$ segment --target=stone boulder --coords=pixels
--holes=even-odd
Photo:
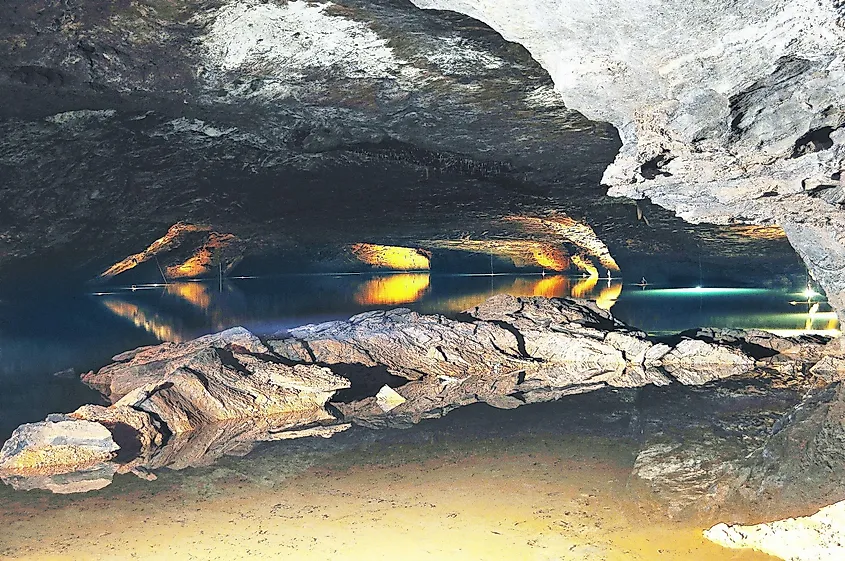
[[[267,417],[282,414],[298,414],[303,424],[334,419],[325,409],[326,403],[336,390],[350,387],[349,381],[332,373],[329,369],[313,365],[300,365],[290,366],[244,354],[233,353],[210,346],[167,364],[171,369],[161,369],[157,379],[137,386],[116,403],[115,407],[128,407],[149,413],[163,422],[169,431],[176,434],[194,430],[204,425],[221,421]]]
[[[114,458],[119,448],[108,429],[99,423],[76,419],[62,415],[52,415],[42,422],[27,424],[18,427],[0,450],[0,476],[4,476],[23,474],[52,475],[87,469]]]

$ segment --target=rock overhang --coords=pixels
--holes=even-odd
[[[239,234],[267,247],[301,243],[289,232],[305,229],[284,207],[303,209],[334,196],[353,213],[361,186],[336,188],[352,175],[382,191],[410,175],[447,171],[436,190],[453,191],[456,178],[472,177],[470,189],[481,209],[465,209],[486,217],[515,202],[508,190],[533,191],[526,206],[536,215],[556,204],[571,191],[596,186],[602,170],[613,194],[649,198],[693,222],[782,224],[801,255],[837,304],[842,260],[834,250],[842,235],[835,227],[840,205],[827,201],[840,179],[842,118],[836,79],[843,59],[835,48],[842,36],[832,6],[741,3],[719,11],[708,1],[691,7],[664,3],[653,13],[633,5],[611,8],[598,0],[571,11],[565,2],[537,1],[515,10],[507,3],[420,0],[416,6],[460,11],[491,25],[495,31],[455,12],[425,11],[391,2],[346,0],[339,2],[232,2],[189,0],[171,3],[141,0],[100,6],[83,2],[64,7],[17,2],[11,9],[0,86],[12,100],[4,109],[6,140],[0,164],[11,179],[4,195],[9,221],[36,225],[4,236],[7,258],[44,262],[45,252],[35,245],[58,251],[70,241],[104,245],[100,255],[76,256],[55,265],[66,269],[83,260],[90,271],[144,248],[152,227],[162,230],[181,220],[216,224],[224,214],[238,216]],[[59,199],[34,213],[16,198],[37,183],[32,198]],[[624,145],[606,171],[617,146],[613,131],[566,108],[563,103],[617,127]],[[332,237],[340,237],[355,222],[333,217]],[[126,216],[115,248],[109,215]],[[413,193],[431,185],[400,186],[410,206],[420,205]],[[432,235],[430,226],[403,240],[373,240],[409,244]],[[410,221],[423,221],[444,207],[434,202]],[[823,257],[807,245],[806,237],[824,241]],[[490,179],[507,183],[492,196],[487,192]],[[268,240],[262,229],[285,232]],[[588,33],[600,21],[606,33]]]

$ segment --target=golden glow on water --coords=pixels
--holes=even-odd
[[[408,273],[374,277],[365,282],[356,292],[354,298],[357,303],[363,305],[395,305],[419,301],[426,293],[430,284],[430,275],[426,273]]]
[[[357,259],[366,264],[379,268],[397,270],[430,270],[430,255],[422,249],[363,243],[358,243],[351,246],[351,250]]]
[[[166,317],[154,312],[147,312],[135,303],[117,298],[105,297],[100,300],[104,306],[116,315],[130,321],[136,326],[152,334],[161,341],[183,342],[185,338],[171,321]]]
[[[551,298],[563,296],[569,291],[570,281],[567,277],[560,275],[552,275],[541,278],[531,289],[532,296],[539,296]]]
[[[624,445],[590,437],[539,439],[526,435],[525,442],[484,440],[475,445],[450,441],[446,452],[435,444],[419,443],[336,452],[305,461],[305,468],[292,467],[281,448],[276,454],[229,461],[213,468],[161,473],[158,481],[140,482],[73,497],[56,497],[0,490],[4,506],[0,514],[0,554],[4,559],[34,561],[129,559],[181,561],[188,560],[292,559],[305,561],[391,559],[413,561],[589,560],[620,561],[762,561],[774,559],[756,552],[727,550],[704,539],[701,532],[715,521],[672,521],[650,493],[630,489],[630,454]]]
[[[610,310],[611,308],[616,302],[622,291],[623,286],[621,282],[615,283],[611,282],[602,287],[600,293],[596,299],[596,303],[599,308],[606,310]]]
[[[212,302],[211,288],[208,284],[197,282],[174,282],[165,286],[165,291],[169,294],[180,298],[188,302],[198,308],[205,311],[210,309]]]

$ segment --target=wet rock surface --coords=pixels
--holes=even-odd
[[[113,471],[152,479],[155,469],[208,465],[224,455],[245,455],[258,442],[314,436],[329,437],[354,425],[372,428],[407,427],[464,406],[482,402],[502,410],[592,392],[622,391],[615,418],[627,418],[625,435],[643,443],[631,473],[665,498],[670,512],[677,513],[707,505],[721,508],[729,497],[757,498],[762,480],[772,489],[798,482],[795,501],[806,483],[791,476],[807,468],[802,462],[834,465],[838,443],[828,437],[839,407],[838,389],[809,371],[823,360],[841,361],[839,346],[820,338],[786,339],[755,332],[709,330],[656,340],[615,320],[609,313],[586,301],[497,296],[453,319],[422,315],[403,309],[364,313],[349,320],[298,327],[263,341],[239,328],[183,343],[141,348],[115,356],[115,363],[85,377],[114,402],[111,407],[85,406],[70,415],[72,422],[93,424],[112,437],[119,454],[85,466],[91,478],[52,477],[76,468],[32,473],[41,483],[23,481],[21,471],[4,474],[17,488],[98,485],[110,464],[117,465]],[[839,479],[822,471],[816,473],[829,484],[816,493],[820,500],[839,491]],[[818,442],[813,448],[799,442],[791,434],[810,434]],[[820,397],[801,398],[807,388],[820,387]],[[27,440],[19,438],[5,448],[26,448]],[[796,502],[780,496],[780,504]],[[772,464],[783,473],[772,475]]]
[[[108,429],[99,423],[75,419],[60,415],[53,415],[43,422],[23,425],[16,430],[0,451],[0,468],[5,474],[40,475],[48,475],[82,470],[113,458],[119,449]]]

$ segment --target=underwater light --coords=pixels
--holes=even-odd
[[[820,295],[819,293],[814,290],[809,286],[807,286],[807,287],[802,293],[806,298],[811,299],[815,297]]]

